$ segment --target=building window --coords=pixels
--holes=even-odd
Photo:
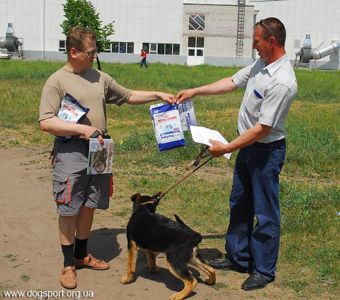
[[[134,43],[132,42],[111,42],[108,48],[104,49],[103,53],[104,52],[109,53],[134,53]],[[66,41],[64,40],[59,40],[59,51],[66,51]]]
[[[134,43],[130,42],[128,42],[127,45],[127,53],[134,53]]]
[[[173,44],[173,55],[179,55],[180,53],[180,45],[178,44]]]
[[[188,47],[196,47],[196,38],[194,37],[189,37],[188,40]]]
[[[150,53],[149,49],[149,45],[151,44],[147,43],[143,43],[143,49],[148,53]]]
[[[178,44],[169,44],[157,43],[159,44],[153,43],[143,43],[143,49],[147,51],[149,54],[172,55],[179,55],[180,53],[180,45]]]
[[[64,40],[59,40],[59,51],[64,51],[65,53],[66,49],[66,41]]]
[[[112,45],[112,52],[115,53],[119,53],[119,42],[113,42]]]
[[[203,15],[189,15],[189,30],[205,30],[205,16]]]
[[[188,37],[188,47],[204,48],[204,38],[202,37]]]
[[[196,47],[198,47],[203,48],[204,46],[204,38],[202,37],[197,37],[196,42]]]
[[[150,52],[148,53],[153,54],[157,54],[157,44],[155,43],[151,43],[150,46]]]
[[[112,52],[115,53],[134,53],[134,43],[130,42],[112,42],[111,44]]]
[[[171,44],[166,44],[166,49],[165,53],[168,55],[172,55],[173,51],[172,52],[173,45]]]
[[[120,42],[119,45],[119,53],[126,53],[126,43],[122,42]]]
[[[197,49],[197,56],[203,56],[203,50],[201,49]]]
[[[202,37],[188,37],[188,56],[204,56],[204,38]]]
[[[164,44],[158,44],[158,54],[164,54],[165,50],[164,47],[165,49]]]

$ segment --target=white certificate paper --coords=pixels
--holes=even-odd
[[[197,143],[204,144],[210,146],[212,145],[209,141],[209,139],[215,140],[223,143],[224,144],[228,144],[228,142],[218,131],[209,129],[204,127],[196,126],[190,126],[190,128],[193,140]],[[229,159],[230,159],[231,155],[231,153],[227,153],[223,155],[223,156]]]

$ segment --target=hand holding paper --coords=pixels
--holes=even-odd
[[[224,144],[228,144],[227,140],[217,131],[209,129],[204,127],[196,126],[190,126],[190,128],[193,140],[198,143],[204,144],[209,146],[213,146],[212,145],[209,140],[215,140],[220,142]],[[230,159],[231,155],[231,153],[227,153],[223,155],[223,156],[229,159]]]
[[[217,157],[224,156],[229,159],[230,159],[230,157],[231,153],[227,152],[226,149],[226,144],[223,143],[219,141],[210,139],[209,141],[210,141],[212,145],[209,148],[209,150],[212,156]]]

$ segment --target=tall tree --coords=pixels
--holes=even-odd
[[[71,28],[75,26],[81,26],[89,28],[95,32],[97,36],[97,49],[98,53],[109,47],[110,42],[107,37],[114,33],[113,25],[114,21],[102,27],[102,22],[99,16],[91,2],[86,0],[67,0],[65,4],[63,4],[64,10],[64,15],[65,19],[61,25],[64,34],[67,35]]]

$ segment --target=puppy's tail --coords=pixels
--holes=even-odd
[[[194,238],[194,240],[193,241],[195,246],[199,244],[202,240],[202,235],[199,233],[193,230],[180,219],[178,215],[174,214],[174,216],[177,222],[178,223],[182,225],[186,228],[193,234]]]

